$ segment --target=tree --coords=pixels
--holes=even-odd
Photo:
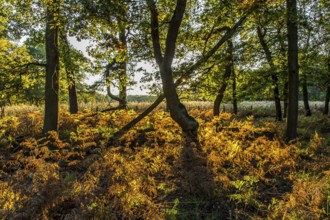
[[[69,110],[71,114],[76,114],[78,111],[78,104],[77,93],[76,89],[75,72],[79,67],[75,66],[75,64],[72,59],[77,59],[79,58],[79,54],[74,51],[69,42],[66,35],[66,31],[62,34],[61,41],[62,39],[61,51],[62,53],[64,66],[67,78],[68,85],[69,101]]]
[[[20,45],[16,42],[10,37],[10,27],[9,23],[11,22],[9,18],[12,16],[13,10],[10,6],[10,4],[6,4],[2,1],[0,1],[0,69],[0,96],[1,106],[9,104],[22,102],[25,96],[24,91],[35,85],[32,78],[30,75],[30,68],[34,62],[34,58],[30,55],[28,47],[25,45]]]
[[[329,83],[330,79],[330,55],[328,54],[327,64],[328,70],[327,84],[326,93],[325,101],[325,105],[323,113],[324,115],[328,115],[329,111],[329,107],[330,95],[330,81]]]
[[[47,7],[46,18],[46,63],[46,75],[45,98],[45,111],[43,131],[45,133],[52,130],[58,131],[59,95],[59,72],[60,68],[59,57],[59,48],[58,44],[59,36],[59,26],[58,22],[59,16],[59,0],[54,0],[51,2],[47,2],[46,7]]]
[[[297,9],[297,0],[287,0],[287,21],[288,43],[288,79],[289,77],[288,84],[289,90],[288,99],[289,101],[288,106],[288,110],[287,127],[286,134],[288,141],[296,139],[297,135],[298,113],[298,103],[299,79],[298,56],[298,46]]]
[[[220,112],[220,105],[223,99],[225,90],[226,90],[227,84],[232,72],[233,72],[233,44],[231,40],[228,40],[227,45],[226,61],[225,72],[223,76],[222,84],[221,85],[218,91],[218,93],[215,99],[214,103],[213,112],[214,116],[218,116]],[[236,110],[237,112],[237,107]]]
[[[198,122],[192,117],[188,113],[185,107],[181,102],[176,91],[176,87],[174,83],[172,65],[175,54],[176,44],[177,39],[180,27],[182,21],[186,6],[186,0],[177,0],[175,9],[171,20],[168,28],[165,46],[165,50],[164,54],[162,53],[159,35],[159,26],[157,5],[154,0],[147,0],[150,11],[151,19],[151,28],[153,44],[154,54],[157,65],[158,64],[161,76],[164,94],[172,118],[179,124],[183,131],[184,136],[189,139],[193,140],[197,140]]]
[[[275,104],[276,116],[276,120],[281,121],[282,119],[282,113],[281,108],[280,97],[278,81],[278,77],[276,72],[276,68],[273,59],[272,54],[268,46],[266,41],[265,41],[264,37],[266,33],[266,29],[263,31],[261,26],[259,24],[257,27],[257,34],[261,45],[263,49],[266,56],[267,61],[270,67],[270,70],[273,83],[273,91]]]
[[[83,12],[80,11],[76,12],[77,16],[74,20],[75,24],[73,28],[79,38],[89,39],[95,43],[89,47],[88,52],[95,60],[97,68],[94,69],[102,69],[103,79],[104,80],[96,82],[95,88],[105,85],[109,98],[119,102],[119,106],[113,109],[121,109],[127,107],[127,86],[129,86],[129,75],[128,71],[129,57],[130,55],[128,49],[130,28],[133,22],[131,19],[133,12],[134,5],[133,1],[128,0],[112,1],[96,1],[92,2],[83,0],[78,1],[83,8]],[[117,85],[119,95],[114,95],[111,90]]]

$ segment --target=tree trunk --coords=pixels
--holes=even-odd
[[[303,96],[304,106],[305,112],[305,116],[310,116],[312,115],[309,104],[308,94],[308,90],[306,77],[304,74],[302,82]]]
[[[236,74],[234,70],[234,68],[232,65],[232,78],[233,76],[232,88],[233,104],[233,114],[237,114],[238,112],[237,102],[236,89],[237,85],[236,84]]]
[[[326,115],[328,115],[329,111],[329,107],[330,95],[330,86],[327,87],[327,88],[325,100],[325,105],[323,114]]]
[[[120,81],[119,90],[119,97],[121,100],[118,104],[124,108],[128,107],[127,106],[127,64],[127,57],[126,59],[127,54],[126,49],[127,51],[127,39],[124,27],[120,34],[120,40],[124,48],[122,48],[125,54],[124,53],[125,59],[126,60],[120,63],[119,76],[119,83]]]
[[[288,104],[288,82],[286,81],[284,85],[283,92],[283,97],[284,107],[283,114],[283,118],[287,118]]]
[[[328,72],[327,87],[326,95],[325,100],[324,114],[324,115],[328,115],[329,111],[329,107],[330,95],[330,57],[328,53],[328,62],[327,64],[328,68]]]
[[[120,77],[120,73],[119,76],[120,83],[119,87],[119,96],[113,95],[111,91],[111,80],[110,71],[112,67],[116,64],[115,60],[114,62],[107,65],[105,72],[105,77],[107,94],[110,98],[119,102],[119,104],[118,106],[114,108],[110,108],[110,110],[114,110],[126,108],[126,103],[127,105],[126,98],[126,90],[125,88],[124,92],[121,92],[122,90],[121,86],[122,84],[123,83],[121,78]],[[123,70],[119,68],[119,72]],[[120,96],[124,98],[126,99],[121,99]],[[118,65],[121,67],[122,64]],[[126,67],[126,64],[125,65]],[[126,69],[125,70],[126,72]],[[125,83],[126,85],[126,82]]]
[[[297,16],[297,4],[296,0],[287,0],[287,21],[288,43],[288,77],[289,79],[288,84],[289,88],[289,92],[288,101],[289,99],[288,108],[287,131],[286,130],[287,141],[293,140],[297,138],[298,111],[299,74],[298,59],[298,45]]]
[[[233,64],[233,45],[231,41],[228,41],[227,53],[226,58],[226,62],[225,73],[224,73],[222,85],[221,85],[215,100],[214,103],[214,109],[213,107],[214,112],[214,116],[218,116],[220,112],[220,105],[224,96],[224,93],[226,89],[231,73]]]
[[[62,46],[61,51],[63,59],[63,61],[66,73],[68,85],[69,101],[69,110],[71,114],[75,114],[78,113],[78,104],[76,88],[75,77],[75,72],[74,65],[75,67],[71,54],[71,46],[67,38],[67,31],[62,31],[64,32],[60,32],[61,39],[60,44]]]
[[[59,10],[59,3],[57,0],[53,0],[53,3],[48,3],[47,7],[46,26],[46,59],[47,63],[46,68],[46,75],[45,98],[45,110],[43,132],[46,133],[52,130],[58,131],[58,123],[59,101],[59,62],[58,39],[58,26],[55,14],[58,14]]]
[[[166,99],[168,108],[169,108],[172,119],[178,123],[182,129],[183,132],[185,136],[191,138],[197,141],[198,124],[196,120],[188,114],[188,113],[185,107],[180,101],[177,94],[172,75],[172,69],[169,67],[162,66],[160,70],[162,79],[163,87],[164,94]]]
[[[71,72],[67,71],[67,79],[69,83],[68,89],[69,95],[69,110],[71,114],[75,114],[78,113],[78,104],[76,88],[74,76],[74,72]]]
[[[110,98],[115,100],[119,102],[118,106],[114,108],[110,108],[113,110],[118,109],[123,109],[127,108],[127,79],[128,81],[127,72],[127,40],[125,22],[123,25],[122,20],[118,18],[119,34],[118,46],[119,56],[118,63],[116,59],[107,65],[105,72],[105,76],[106,82],[107,93]],[[119,88],[119,92],[118,96],[112,94],[111,91],[111,80],[110,72],[111,70],[116,71],[119,83],[118,90]],[[122,14],[126,14],[126,12],[122,10]]]
[[[260,26],[257,27],[257,32],[260,43],[261,44],[263,49],[266,56],[267,61],[270,66],[271,75],[273,84],[273,90],[275,105],[276,115],[276,119],[277,121],[281,121],[282,119],[282,115],[280,98],[278,81],[278,77],[276,71],[276,70],[273,59],[272,54],[264,38],[264,35]]]
[[[278,78],[276,74],[273,74],[272,77],[274,89],[274,98],[275,104],[276,116],[276,120],[278,121],[282,121],[282,115],[281,104],[279,88],[278,83]]]

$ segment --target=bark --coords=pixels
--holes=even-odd
[[[307,79],[305,77],[307,76],[303,76],[302,84],[303,94],[303,99],[305,112],[305,116],[310,116],[312,115],[309,104],[308,94]]]
[[[214,106],[213,110],[214,116],[218,116],[220,112],[220,105],[223,99],[224,95],[224,93],[228,84],[228,81],[230,77],[232,71],[233,65],[233,45],[231,41],[228,41],[228,44],[226,58],[226,63],[225,72],[223,78],[222,85],[221,85],[215,100],[214,102]]]
[[[273,92],[275,104],[276,116],[276,120],[278,121],[282,121],[282,115],[280,98],[279,89],[278,77],[276,71],[275,65],[273,59],[272,54],[264,38],[264,35],[260,26],[258,26],[257,29],[257,34],[261,45],[266,56],[267,61],[270,66],[271,75],[272,79],[273,88]]]
[[[72,71],[73,72],[66,71],[67,73],[67,79],[69,83],[68,89],[69,95],[69,110],[71,114],[75,114],[78,113],[78,102],[77,97],[76,86],[74,76],[74,72]]]
[[[297,19],[297,4],[296,0],[287,0],[287,21],[288,43],[288,79],[289,77],[288,86],[289,88],[288,101],[289,99],[288,108],[287,129],[286,134],[288,141],[293,140],[297,138],[298,111],[299,74],[298,59],[298,42]]]
[[[233,114],[237,114],[238,112],[237,102],[237,98],[236,94],[237,96],[236,89],[237,85],[236,84],[236,75],[234,69],[234,67],[232,67],[232,78],[233,80],[232,85],[233,105]]]
[[[58,27],[56,19],[54,15],[56,13],[58,14],[59,2],[55,0],[47,5],[46,28],[46,63],[46,75],[45,98],[45,110],[43,132],[46,133],[52,130],[58,131],[58,123],[59,101],[59,62],[58,39]]]

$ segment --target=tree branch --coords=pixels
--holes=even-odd
[[[151,32],[153,45],[154,51],[154,55],[157,63],[159,66],[162,62],[163,61],[163,57],[160,44],[159,33],[159,29],[158,12],[156,6],[156,4],[154,0],[147,0],[148,6],[150,11],[151,19]]]
[[[164,57],[165,66],[171,66],[173,61],[175,52],[177,37],[178,37],[179,29],[183,19],[184,11],[185,13],[186,4],[187,0],[177,0],[177,4],[175,9],[174,14],[169,25],[166,41],[166,47]]]
[[[33,65],[36,66],[46,67],[47,64],[45,63],[31,62],[32,63],[23,64],[22,67],[24,67],[28,68]]]

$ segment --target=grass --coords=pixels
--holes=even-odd
[[[0,120],[0,196],[0,219],[7,219],[136,219],[325,219],[329,217],[330,157],[330,119],[319,114],[308,118],[299,116],[299,139],[295,142],[286,144],[283,137],[285,122],[275,122],[273,118],[266,115],[259,117],[248,116],[244,112],[237,116],[223,112],[219,117],[213,118],[211,110],[190,107],[189,113],[200,122],[199,138],[202,150],[183,146],[179,127],[173,122],[168,113],[158,109],[148,116],[122,138],[119,143],[109,148],[104,147],[108,138],[122,126],[139,113],[132,109],[98,114],[94,117],[85,117],[88,112],[70,116],[63,107],[61,112],[59,133],[50,132],[46,138],[41,134],[42,120],[42,111],[28,111],[24,114],[10,114]]]

